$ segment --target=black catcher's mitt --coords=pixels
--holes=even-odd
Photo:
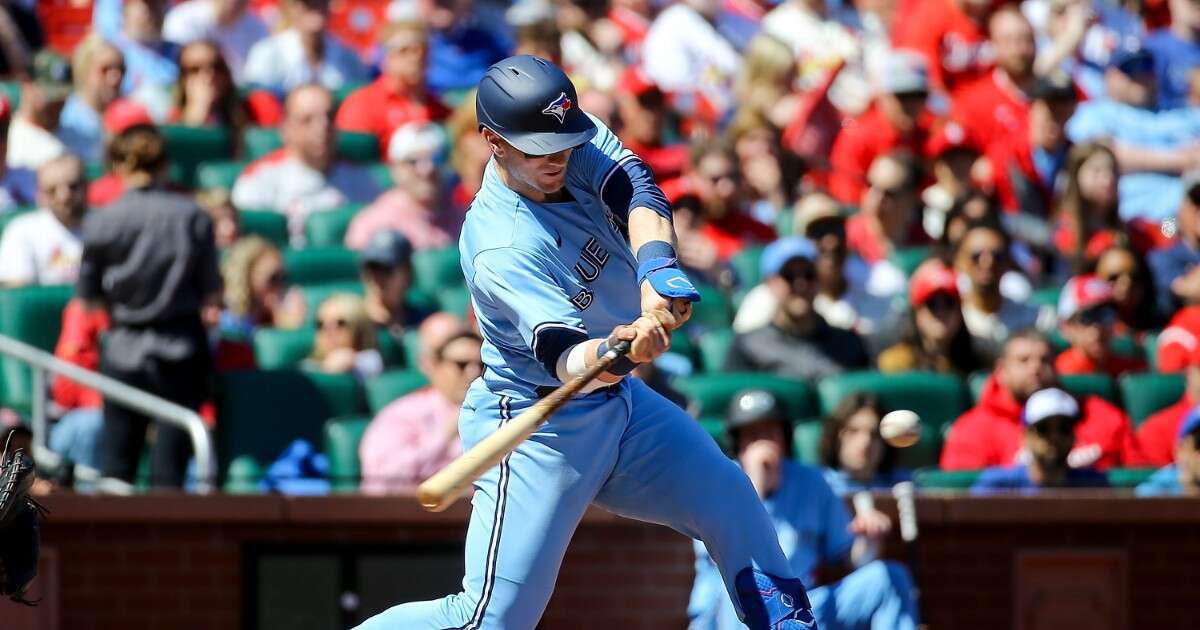
[[[33,463],[20,448],[9,456],[6,449],[0,456],[0,596],[10,597],[14,601],[30,605],[35,604],[23,597],[26,587],[36,574],[39,545],[38,518],[48,511],[27,495],[35,479]]]

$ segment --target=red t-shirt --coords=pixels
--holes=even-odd
[[[1110,355],[1101,363],[1097,363],[1076,348],[1071,347],[1059,354],[1055,361],[1056,371],[1061,375],[1101,373],[1107,374],[1115,378],[1127,372],[1144,371],[1147,367],[1146,361],[1138,358]]]
[[[412,99],[407,95],[393,92],[386,78],[381,77],[372,83],[352,92],[341,105],[336,116],[335,124],[338,129],[375,134],[379,140],[381,152],[385,159],[391,133],[397,128],[405,124],[415,122],[436,122],[446,119],[451,112],[439,101],[430,94],[419,100]]]
[[[955,90],[952,95],[952,117],[961,124],[967,132],[969,141],[976,147],[988,148],[1006,138],[1028,135],[1029,101],[1016,85],[998,68],[985,75]]]
[[[1188,413],[1195,408],[1196,404],[1186,393],[1179,401],[1147,418],[1138,429],[1136,435],[1148,465],[1163,466],[1173,463],[1178,431]]]
[[[776,239],[776,232],[773,228],[757,221],[749,215],[739,211],[731,211],[719,220],[708,222],[700,228],[700,234],[713,245],[720,260],[725,263],[750,243],[766,244]]]
[[[910,12],[897,12],[892,39],[893,47],[910,49],[921,53],[928,59],[930,81],[935,86],[950,90],[982,75],[992,66],[993,56],[984,31],[985,27],[971,20],[953,0],[913,0]]]
[[[690,150],[688,144],[654,145],[648,145],[622,139],[624,146],[642,159],[644,163],[650,167],[654,175],[656,181],[661,182],[676,178],[680,176],[688,163]]]
[[[55,351],[56,358],[89,370],[98,370],[100,359],[100,336],[111,327],[109,313],[103,309],[87,310],[81,300],[71,299],[62,312],[62,327]],[[51,387],[51,395],[56,403],[67,409],[100,407],[103,399],[100,393],[59,375],[54,380]]]
[[[1158,336],[1157,369],[1162,372],[1173,372],[1185,369],[1192,360],[1200,345],[1200,304],[1182,308],[1176,312],[1166,327]]]
[[[865,215],[857,214],[846,220],[846,238],[849,251],[856,253],[866,261],[873,264],[888,257],[892,252],[886,244],[871,231],[869,221]],[[899,246],[915,246],[928,243],[932,241],[919,222],[914,222],[913,228],[905,242],[895,244]]]
[[[918,156],[922,155],[927,143],[929,132],[929,120],[922,120],[912,133],[902,136],[877,108],[873,107],[857,118],[844,125],[833,144],[829,185],[830,194],[841,203],[858,205],[867,186],[867,174],[871,165],[876,158],[898,149],[905,149]]]

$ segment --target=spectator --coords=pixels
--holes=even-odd
[[[996,11],[989,19],[991,49],[994,53],[996,67],[976,80],[955,90],[952,103],[953,118],[963,124],[971,144],[985,149],[1010,137],[1027,133],[1031,91],[1036,81],[1034,70],[1036,48],[1033,30],[1028,21],[1016,7],[1007,7]]]
[[[227,128],[236,144],[240,145],[240,140],[250,121],[250,111],[240,99],[236,90],[230,69],[226,63],[217,44],[208,40],[200,40],[183,46],[179,54],[180,75],[175,87],[172,99],[173,105],[167,119],[170,123],[193,127],[218,126]]]
[[[714,25],[720,4],[711,0],[684,0],[672,4],[658,14],[651,25],[642,46],[643,69],[657,86],[672,97],[689,101],[685,114],[698,119],[715,120],[732,109],[732,89],[734,78],[741,65],[740,55],[729,41],[717,31]]]
[[[1184,195],[1180,174],[1197,166],[1196,142],[1200,142],[1200,109],[1156,110],[1154,60],[1147,50],[1135,49],[1116,53],[1105,73],[1106,97],[1093,98],[1080,104],[1067,127],[1068,136],[1074,143],[1103,142],[1111,148],[1122,176],[1119,190],[1121,218],[1125,220],[1140,219],[1155,223],[1161,222],[1177,211],[1177,203]]]
[[[1104,373],[1116,378],[1126,372],[1146,370],[1146,363],[1138,358],[1120,356],[1114,353],[1112,346],[1113,329],[1117,319],[1117,313],[1112,285],[1095,275],[1085,274],[1070,278],[1059,297],[1058,312],[1061,332],[1071,347],[1058,355],[1055,361],[1056,372],[1061,375],[1099,373]]]
[[[282,131],[283,147],[250,164],[237,179],[232,192],[232,200],[238,208],[270,209],[287,215],[293,243],[302,245],[304,222],[310,214],[330,209],[349,203],[366,203],[375,199],[378,193],[374,180],[367,169],[338,159],[336,155],[333,97],[327,89],[317,85],[304,85],[289,93]]]
[[[331,374],[352,374],[361,383],[381,373],[383,369],[382,359],[377,349],[374,327],[366,312],[362,298],[350,293],[337,293],[325,299],[319,305],[315,322],[316,338],[312,355],[305,360],[304,367]]]
[[[60,115],[70,91],[69,82],[69,68],[56,54],[45,51],[35,57],[34,80],[21,82],[20,103],[9,127],[6,162],[9,169],[21,169],[35,172],[45,163],[64,154],[67,150],[63,143],[55,134],[58,128]]]
[[[247,236],[238,240],[230,249],[220,265],[224,284],[224,309],[221,316],[220,327],[223,333],[235,339],[250,339],[259,327],[299,328],[305,315],[305,302],[299,289],[289,289],[289,282],[282,256],[274,245],[259,236]]]
[[[816,271],[819,288],[813,307],[832,326],[854,331],[863,336],[884,335],[897,316],[893,304],[894,298],[905,282],[902,272],[887,260],[871,264],[848,252],[846,243],[845,218],[843,211],[831,198],[822,193],[811,193],[799,202],[794,211],[796,233],[812,241],[817,248]],[[774,317],[778,302],[768,284],[764,282],[754,288],[744,297],[733,324],[734,331],[745,332],[768,325]],[[767,267],[775,265],[765,255],[759,263]]]
[[[680,242],[680,255],[685,265],[691,265],[694,259],[713,258],[719,263],[725,263],[749,244],[770,242],[775,236],[774,229],[756,220],[746,212],[740,192],[740,179],[734,154],[727,144],[713,142],[702,142],[694,146],[686,182],[691,191],[699,201],[699,211],[696,216],[696,239],[686,239],[692,242]],[[696,264],[697,270],[712,266]]]
[[[772,34],[763,33],[753,38],[744,53],[743,65],[738,73],[734,91],[739,117],[749,116],[767,122],[775,129],[783,129],[801,113],[802,99],[795,91],[800,79],[797,75],[797,57],[793,55],[788,44]],[[818,65],[817,60],[811,59],[814,66]]]
[[[790,209],[794,200],[793,193],[800,175],[800,164],[793,154],[783,149],[780,134],[775,127],[758,115],[742,109],[731,123],[725,134],[732,138],[734,154],[737,158],[740,179],[743,183],[742,192],[749,214],[758,221],[768,225],[775,225],[782,214]]]
[[[1102,98],[1106,93],[1104,76],[1105,70],[1121,52],[1137,45],[1145,34],[1145,22],[1134,6],[1114,3],[1073,0],[1030,0],[1021,4],[1021,10],[1035,27],[1038,34],[1038,53],[1035,69],[1040,76],[1057,71],[1067,73],[1090,99]],[[1164,10],[1166,2],[1159,4]]]
[[[508,56],[512,45],[495,29],[495,25],[486,23],[476,15],[474,0],[432,0],[428,14],[423,17],[430,30],[427,81],[428,88],[435,94],[442,94],[473,89],[490,66]]]
[[[879,354],[878,367],[881,372],[896,372],[916,370],[950,373],[966,376],[982,366],[974,350],[971,337],[964,324],[956,273],[939,260],[933,259],[921,264],[913,274],[909,284],[909,296],[912,310],[899,342]]]
[[[815,619],[822,628],[871,627],[912,630],[917,624],[915,605],[912,598],[912,579],[906,568],[896,562],[875,560],[877,545],[891,529],[890,518],[876,510],[861,512],[852,519],[842,499],[832,490],[819,469],[796,462],[790,458],[790,426],[779,401],[767,390],[747,390],[736,395],[727,418],[727,429],[739,462],[763,501],[779,535],[780,544],[793,571],[804,580]],[[741,626],[714,561],[701,541],[694,541],[696,576],[688,606],[689,628],[703,630]]]
[[[1005,296],[1001,290],[1001,279],[1011,268],[1010,242],[1007,236],[995,222],[972,222],[966,228],[955,252],[955,269],[963,279],[960,285],[963,307],[963,319],[978,354],[986,361],[990,361],[998,355],[1001,346],[1012,332],[1038,325],[1049,327],[1051,318],[1040,316],[1037,308],[1027,303],[1017,302]]]
[[[72,74],[74,82],[74,91],[68,98],[59,117],[59,135],[68,149],[81,157],[86,164],[100,163],[104,156],[104,134],[102,115],[109,105],[120,96],[125,70],[124,57],[120,49],[93,33],[77,45],[72,58]]]
[[[621,76],[616,92],[616,103],[618,116],[616,129],[624,146],[641,157],[653,171],[658,181],[666,181],[679,176],[687,166],[689,151],[686,142],[669,142],[664,138],[670,130],[667,120],[667,97],[637,65],[630,65]]]
[[[935,182],[923,190],[921,196],[924,206],[922,225],[930,236],[940,238],[944,231],[948,213],[954,204],[976,190],[986,177],[982,174],[984,170],[981,151],[970,141],[964,128],[957,121],[949,120],[937,126],[926,145],[925,152],[932,164],[931,173]]]
[[[1076,440],[1076,428],[1081,420],[1081,409],[1075,398],[1061,389],[1047,388],[1033,393],[1026,402],[1021,413],[1021,420],[1024,426],[1021,436],[1022,449],[1029,455],[1025,462],[1012,465],[992,466],[983,471],[971,489],[972,494],[992,494],[1009,492],[1034,493],[1045,488],[1065,488],[1108,487],[1107,477],[1093,468],[1071,466],[1069,462]]]
[[[1158,336],[1156,360],[1158,370],[1165,373],[1182,370],[1188,363],[1192,354],[1200,345],[1200,305],[1190,305],[1177,310],[1166,326]]]
[[[114,163],[114,170],[124,183],[124,196],[103,211],[88,215],[83,225],[83,252],[76,295],[92,310],[105,309],[111,317],[112,326],[101,349],[101,373],[194,410],[206,400],[211,364],[207,332],[200,316],[202,308],[219,304],[221,285],[211,223],[206,213],[187,198],[162,190],[167,163],[163,141],[152,126],[140,125],[126,132],[122,149],[123,159]],[[103,475],[133,482],[150,418],[106,399],[104,406],[104,432],[98,452]],[[158,424],[151,456],[151,486],[182,487],[191,447],[186,430],[167,424]]]
[[[890,490],[894,484],[911,479],[911,472],[897,467],[898,451],[883,440],[879,431],[880,420],[888,411],[876,395],[868,392],[855,392],[844,397],[824,422],[819,448],[819,453],[825,479],[835,494],[843,497],[861,491]]]
[[[1147,262],[1153,272],[1154,287],[1158,306],[1163,313],[1171,313],[1181,306],[1200,303],[1200,170],[1192,170],[1183,177],[1184,187],[1183,198],[1178,208],[1177,216],[1173,222],[1168,218],[1164,226],[1173,226],[1177,240],[1168,247],[1151,251],[1147,256]]]
[[[1200,64],[1200,6],[1189,0],[1167,0],[1171,20],[1169,26],[1153,31],[1146,37],[1145,46],[1152,53],[1157,81],[1157,107],[1163,110],[1186,107],[1189,93],[1189,72]]]
[[[993,54],[985,35],[985,26],[994,4],[988,0],[914,0],[903,10],[898,10],[892,34],[892,42],[895,47],[916,50],[923,55],[930,70],[931,84],[937,89],[950,92],[983,75],[992,66]]]
[[[123,4],[119,31],[109,32],[102,26],[98,24],[98,32],[121,50],[125,65],[122,92],[145,106],[156,120],[163,120],[169,108],[170,91],[178,76],[178,46],[163,39],[162,30],[167,0],[125,0]]]
[[[99,392],[59,375],[52,382],[50,393],[53,402],[52,413],[61,416],[51,427],[47,445],[50,449],[73,462],[94,468],[100,468],[98,446],[104,429],[103,398]],[[77,298],[69,301],[63,310],[61,331],[55,349],[55,357],[68,363],[93,371],[100,370],[101,336],[112,326],[108,313],[101,309],[89,310],[83,301]]]
[[[926,244],[930,240],[924,230],[920,214],[922,207],[919,190],[920,175],[918,162],[906,153],[891,153],[875,159],[867,175],[868,187],[862,194],[860,212],[846,221],[847,242],[849,249],[868,263],[875,264],[888,258],[897,250],[909,246]]]
[[[379,140],[379,145],[386,153],[392,133],[406,124],[443,121],[451,113],[437,98],[427,92],[425,76],[428,58],[428,36],[423,24],[416,22],[393,22],[382,27],[377,38],[384,51],[379,79],[351,93],[341,105],[336,118],[336,126],[340,129],[374,134]]]
[[[410,490],[450,462],[463,451],[458,431],[459,411],[471,383],[482,374],[481,339],[456,317],[445,313],[438,313],[428,318],[420,327],[420,370],[429,380],[430,386],[404,396],[390,403],[377,414],[365,432],[359,446],[362,477],[361,491],[375,495]]]
[[[889,55],[881,81],[882,89],[871,108],[844,126],[834,142],[830,159],[832,171],[829,178],[829,189],[833,197],[843,204],[856,204],[863,200],[870,178],[869,171],[881,157],[901,151],[916,155],[924,149],[928,139],[930,113],[925,109],[930,85],[925,60],[915,52],[898,50]]]
[[[1165,322],[1158,311],[1153,290],[1154,283],[1144,259],[1133,249],[1121,246],[1112,246],[1102,252],[1096,262],[1095,275],[1111,285],[1117,314],[1114,333],[1119,335],[1138,336],[1147,331],[1161,329]]]
[[[125,191],[124,179],[116,172],[116,165],[129,157],[130,151],[134,150],[133,136],[140,137],[141,127],[154,127],[154,123],[149,113],[144,106],[128,98],[121,98],[111,104],[104,113],[103,124],[108,136],[105,152],[105,160],[109,168],[108,172],[88,184],[87,202],[90,207],[99,207],[106,206],[119,198]],[[155,128],[150,132],[158,136],[159,131]]]
[[[1194,497],[1200,495],[1200,414],[1193,410],[1180,425],[1175,437],[1174,460],[1158,471],[1136,488],[1136,496],[1185,496]]]
[[[1003,208],[1010,213],[1018,212],[1039,217],[1048,217],[1052,208],[1058,178],[1071,145],[1064,132],[1065,125],[1075,110],[1077,94],[1073,85],[1064,76],[1058,75],[1037,80],[1029,92],[1030,103],[1027,129],[1022,133],[1011,134],[988,147],[987,155],[991,164],[995,187]]]
[[[366,246],[371,236],[381,230],[396,230],[403,234],[416,250],[439,249],[456,245],[465,215],[465,209],[451,204],[440,177],[440,168],[445,149],[445,140],[442,132],[436,125],[429,123],[410,123],[399,128],[391,135],[388,156],[394,186],[355,216],[346,233],[345,242],[347,247],[361,250]]]
[[[834,18],[824,2],[809,0],[789,0],[775,5],[762,20],[762,33],[783,43],[789,50],[792,59],[802,61],[796,84],[801,91],[811,89],[824,81],[845,61],[856,61],[862,54],[856,36],[844,25]]]
[[[235,83],[240,84],[242,80],[243,70],[251,49],[257,42],[270,36],[267,26],[249,7],[247,0],[185,0],[172,7],[166,14],[163,26],[163,38],[181,47],[198,41],[211,41],[216,43]]]
[[[761,371],[812,382],[848,370],[868,367],[868,359],[862,341],[855,333],[830,326],[813,306],[818,290],[816,265],[817,249],[808,239],[790,237],[773,244],[770,252],[764,252],[764,276],[779,305],[770,325],[735,336],[724,369],[732,371]]]
[[[404,333],[421,322],[429,314],[408,302],[408,294],[414,280],[411,260],[413,249],[409,241],[398,231],[383,229],[372,234],[361,254],[361,275],[366,293],[364,306],[368,320],[376,326],[378,334],[388,334],[402,348]]]
[[[315,84],[334,90],[364,82],[369,78],[368,70],[354,51],[328,32],[330,0],[282,0],[284,19],[287,28],[259,41],[249,51],[243,70],[243,85],[264,89],[280,97],[293,94],[297,89],[308,84]]]
[[[1057,378],[1053,364],[1053,350],[1043,333],[1024,329],[1009,337],[991,375],[984,384],[976,406],[957,419],[950,428],[941,456],[940,467],[949,470],[977,469],[995,466],[1008,466],[1026,461],[1021,453],[1023,428],[1022,409],[1034,392],[1056,386]],[[1075,427],[1075,446],[1068,459],[1073,468],[1093,466],[1102,470],[1115,466],[1139,465],[1143,459],[1133,435],[1129,419],[1119,408],[1097,396],[1089,395],[1081,399],[1082,417]]]
[[[17,217],[8,224],[0,238],[0,286],[74,284],[77,278],[82,250],[80,230],[86,212],[84,175],[81,161],[74,155],[66,154],[45,163],[38,171],[39,210]]]
[[[1147,463],[1156,466],[1164,466],[1171,463],[1178,436],[1188,415],[1200,404],[1200,352],[1191,352],[1184,367],[1185,387],[1183,393],[1178,401],[1148,417],[1137,428],[1136,436]]]
[[[491,151],[478,128],[474,95],[473,91],[465,97],[446,122],[446,128],[450,149],[450,163],[458,181],[451,194],[451,203],[457,208],[466,209],[481,186],[485,169],[491,158]]]
[[[241,237],[240,212],[232,203],[228,189],[215,188],[196,192],[196,202],[208,212],[214,225],[214,238],[219,251],[225,252]]]

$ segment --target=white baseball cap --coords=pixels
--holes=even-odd
[[[1060,416],[1075,418],[1079,418],[1080,408],[1076,399],[1064,390],[1056,388],[1048,388],[1034,392],[1025,403],[1022,414],[1023,423],[1027,426],[1032,426],[1048,418]]]
[[[443,132],[437,125],[430,123],[409,123],[398,128],[393,132],[389,140],[387,157],[389,162],[397,162],[417,156],[431,154],[437,157],[443,152],[446,142]]]

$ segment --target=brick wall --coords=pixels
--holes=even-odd
[[[0,619],[15,619],[15,628],[234,628],[242,625],[242,552],[244,543],[388,544],[461,541],[465,524],[465,505],[441,514],[425,514],[411,502],[352,497],[290,499],[278,497],[152,497],[102,498],[61,495],[47,501],[54,512],[43,533],[50,551],[42,584],[48,605],[28,611],[0,603]],[[918,505],[922,534],[919,575],[930,627],[993,629],[1046,627],[1038,621],[1065,615],[1092,628],[1200,628],[1200,606],[1195,605],[1200,572],[1200,501],[1075,498],[1020,499],[922,498]],[[542,628],[600,629],[683,628],[692,558],[688,540],[664,528],[633,523],[593,510],[584,520],[568,553]],[[1061,630],[1084,626],[1062,621],[1051,627]],[[898,541],[892,540],[888,552],[902,557]]]

